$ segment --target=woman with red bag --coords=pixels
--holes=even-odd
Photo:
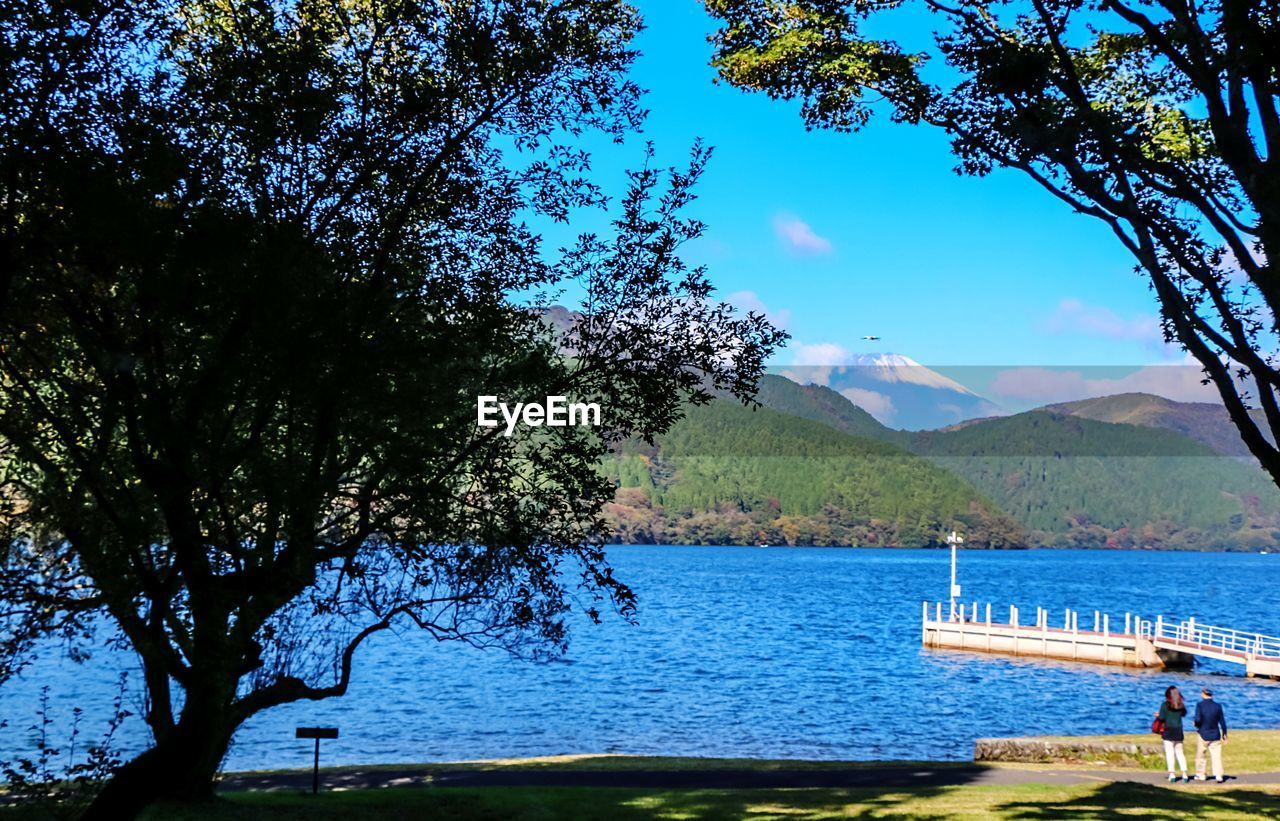
[[[1184,749],[1183,719],[1187,711],[1183,698],[1177,687],[1171,686],[1166,689],[1165,696],[1152,724],[1152,731],[1161,734],[1168,772],[1168,782],[1190,781]],[[1181,769],[1182,774],[1180,779],[1175,773],[1175,761]]]

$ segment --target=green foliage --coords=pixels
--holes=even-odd
[[[1220,454],[1251,459],[1251,455],[1227,412],[1220,404],[1176,402],[1151,394],[1131,393],[1065,403],[1049,406],[1045,410],[1103,421],[1169,430],[1191,438],[1208,446]],[[1251,412],[1261,420],[1263,413],[1260,409]]]
[[[961,172],[981,176],[997,168],[1015,168],[1066,206],[1102,222],[1129,253],[1159,299],[1164,337],[1183,346],[1203,368],[1248,449],[1275,481],[1280,482],[1280,373],[1273,354],[1280,307],[1275,260],[1280,259],[1280,188],[1274,184],[1280,147],[1280,53],[1272,46],[1280,36],[1280,21],[1273,2],[1130,0],[1084,3],[1073,0],[972,0],[916,4],[903,0],[708,0],[706,7],[723,25],[713,36],[715,65],[726,82],[773,97],[799,100],[805,126],[847,131],[865,126],[877,106],[898,121],[927,123],[947,132]],[[922,22],[911,10],[926,14],[932,37],[920,37]]]
[[[969,542],[1055,546],[1225,549],[1255,549],[1276,544],[1275,528],[1280,525],[1280,494],[1268,477],[1249,462],[1225,456],[1191,438],[1161,427],[1109,423],[1060,413],[1039,411],[975,422],[940,431],[914,433],[888,429],[837,392],[771,375],[762,379],[758,399],[775,413],[747,414],[726,404],[712,415],[694,414],[651,448],[629,442],[609,464],[620,490],[608,515],[621,540],[711,543],[918,544],[946,529],[947,511],[965,510],[965,499],[980,494],[982,515],[950,518],[972,528]],[[1160,401],[1169,424],[1223,424],[1224,412]],[[1091,412],[1137,413],[1152,404],[1117,398],[1090,401]],[[909,452],[945,470],[950,483],[906,457]],[[1024,532],[1000,523],[1009,516]]]
[[[761,379],[756,398],[761,405],[790,415],[823,423],[851,435],[903,444],[909,440],[909,434],[887,428],[866,411],[828,387],[813,384],[800,385],[788,378],[774,374],[768,374]]]
[[[1246,513],[1250,530],[1269,528],[1280,511],[1280,493],[1268,476],[1251,464],[1219,454],[1192,439],[1156,429],[1105,423],[1035,410],[1003,419],[988,420],[948,431],[924,433],[914,436],[910,448],[964,477],[1047,544],[1093,546],[1207,547],[1246,546],[1262,534],[1245,532]]]
[[[121,673],[118,679],[118,688],[103,736],[96,742],[86,745],[81,726],[86,719],[84,710],[78,706],[71,709],[72,721],[66,747],[55,747],[50,734],[54,722],[47,685],[41,688],[35,721],[28,729],[34,749],[34,757],[0,761],[0,778],[5,806],[43,818],[57,820],[79,818],[96,793],[100,784],[122,763],[114,744],[114,737],[125,720],[133,714],[123,708],[127,686],[127,674]],[[0,720],[0,731],[8,726],[7,720]]]
[[[1025,455],[1113,457],[1216,457],[1216,453],[1207,447],[1188,438],[1149,428],[1099,422],[1094,420],[1037,410],[1006,417],[988,419],[947,429],[913,434],[910,443],[912,450],[934,456],[1020,456]]]
[[[1248,461],[1222,455],[1199,440],[1226,447],[1239,439],[1221,407],[1180,403],[1136,395],[1101,398],[1003,418],[982,420],[940,431],[912,433],[884,428],[839,394],[817,386],[800,386],[779,376],[762,380],[761,401],[779,410],[791,410],[843,430],[853,425],[866,435],[903,446],[962,477],[1030,532],[1032,543],[1053,546],[1252,549],[1276,544],[1271,530],[1280,518],[1280,495],[1269,477]],[[1131,420],[1137,424],[1113,424],[1088,418],[1094,415],[1113,420]]]
[[[640,17],[622,0],[496,0],[445,4],[415,0],[153,0],[38,2],[0,5],[0,520],[0,682],[16,671],[34,643],[53,635],[80,642],[94,625],[108,625],[141,662],[153,747],[120,768],[89,809],[93,818],[128,818],[159,794],[204,797],[237,727],[264,708],[345,694],[359,648],[373,634],[405,626],[445,639],[532,653],[562,652],[570,607],[631,613],[634,596],[611,572],[601,547],[602,509],[614,490],[593,468],[615,440],[664,433],[686,408],[719,393],[749,397],[772,348],[784,337],[758,315],[741,316],[713,298],[705,271],[684,265],[679,249],[703,230],[685,211],[709,152],[695,145],[688,168],[656,168],[647,155],[614,202],[610,229],[548,254],[531,226],[607,205],[580,139],[587,132],[619,141],[641,124],[640,90],[627,78]],[[600,428],[519,427],[513,436],[475,425],[478,395],[518,401],[609,399]],[[558,335],[544,322],[545,295],[564,291],[585,294],[584,310]]]
[[[773,97],[801,99],[806,120],[839,130],[853,130],[867,124],[876,100],[884,95],[901,102],[894,116],[907,121],[917,121],[929,99],[929,89],[915,74],[921,58],[892,41],[861,36],[861,24],[873,6],[835,2],[759,2],[755,0],[706,0],[708,12],[727,21],[727,25],[713,38],[718,48],[715,64],[724,78],[735,85],[764,92]]]
[[[999,547],[1018,542],[1017,528],[962,480],[893,445],[844,434],[822,424],[764,408],[753,411],[723,399],[693,410],[652,446],[634,441],[623,443],[607,468],[623,490],[618,500],[625,510],[611,510],[612,521],[632,540],[708,543],[877,544],[916,546],[936,543],[954,526],[981,532]],[[650,511],[644,521],[635,521],[637,508]],[[639,532],[650,527],[645,539]]]

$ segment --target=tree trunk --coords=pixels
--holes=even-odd
[[[189,702],[184,708],[182,717],[174,731],[154,746],[120,768],[107,782],[81,817],[82,821],[123,821],[135,818],[148,806],[158,800],[169,799],[187,802],[206,801],[213,799],[213,783],[235,729],[226,707],[205,707]]]

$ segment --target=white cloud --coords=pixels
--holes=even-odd
[[[1042,328],[1049,333],[1072,333],[1106,338],[1135,340],[1147,342],[1164,341],[1158,317],[1141,315],[1126,319],[1107,307],[1087,304],[1076,298],[1066,298],[1061,301],[1053,312],[1042,324]]]
[[[727,295],[724,300],[743,311],[752,311],[762,314],[777,328],[786,329],[790,323],[791,313],[788,309],[772,310],[763,302],[754,291],[739,291]]]
[[[1140,368],[1125,376],[1090,376],[1086,370],[1036,367],[1011,368],[998,373],[988,386],[988,392],[999,400],[1011,403],[1032,403],[1040,405],[1125,393],[1148,393],[1183,402],[1219,402],[1219,397],[1213,386],[1202,384],[1203,376],[1201,366],[1188,356],[1182,364],[1152,365]]]
[[[852,363],[854,356],[849,350],[836,343],[824,343],[806,344],[798,341],[787,346],[791,353],[791,363],[788,369],[781,372],[782,375],[800,384],[812,384],[829,387],[833,372]]]
[[[790,346],[793,356],[793,364],[800,366],[832,366],[836,367],[850,364],[853,360],[853,354],[847,349],[837,343],[826,343],[806,344],[798,342]]]
[[[791,253],[798,255],[828,255],[833,248],[831,241],[817,234],[809,224],[792,214],[781,213],[774,216],[773,223],[775,233]]]
[[[845,388],[839,393],[870,414],[879,422],[889,425],[896,411],[890,396],[873,391],[857,388]]]

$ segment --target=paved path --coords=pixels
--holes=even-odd
[[[500,786],[652,788],[673,789],[814,788],[886,788],[1024,784],[1035,783],[1061,785],[1121,781],[1155,784],[1167,783],[1164,772],[1145,770],[1104,770],[967,766],[897,766],[812,770],[630,770],[600,771],[546,768],[454,769],[444,770],[408,765],[404,767],[344,768],[321,772],[322,789],[362,789],[404,786],[437,786],[482,787]],[[229,774],[220,781],[220,791],[259,790],[303,791],[311,788],[311,771]],[[1280,773],[1260,773],[1228,778],[1229,785],[1280,784]]]

